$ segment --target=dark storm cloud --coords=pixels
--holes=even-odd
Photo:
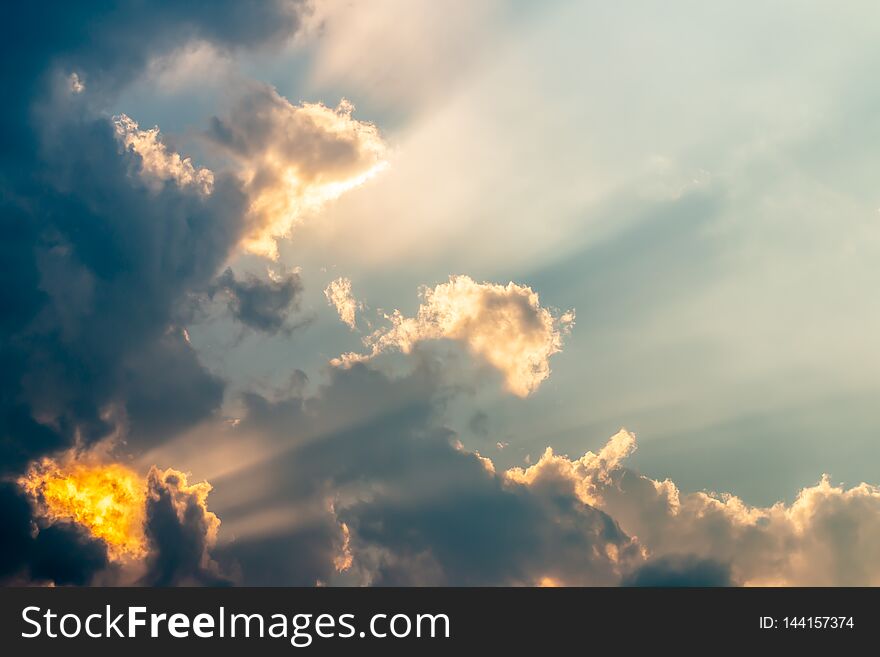
[[[87,443],[99,439],[114,429],[105,412],[112,407],[131,412],[132,441],[157,439],[156,430],[177,429],[217,408],[222,398],[223,384],[204,369],[176,326],[182,302],[190,291],[206,288],[239,236],[244,199],[233,180],[219,176],[213,195],[204,196],[166,184],[157,194],[129,175],[129,161],[140,158],[133,152],[121,153],[108,123],[98,119],[56,126],[46,150],[50,158],[41,165],[46,185],[38,196],[28,199],[28,216],[19,219],[42,226],[30,247],[37,279],[33,295],[41,302],[11,331],[3,352],[16,367],[5,371],[4,389],[13,393],[18,405],[28,404],[31,417],[40,417],[60,434],[56,446],[67,445],[78,432]],[[40,448],[25,436],[11,436],[4,444],[18,448],[18,457],[31,458],[42,452],[20,447],[22,443]],[[4,453],[6,467],[19,468],[22,462]]]
[[[634,587],[722,587],[735,585],[732,580],[729,566],[713,560],[692,555],[672,555],[649,561],[623,579],[622,585]]]
[[[87,442],[108,434],[114,427],[106,420],[108,407],[118,405],[131,413],[132,440],[153,440],[161,432],[178,429],[214,410],[222,399],[223,383],[204,370],[191,349],[179,336],[169,335],[185,294],[206,288],[241,235],[246,200],[235,179],[218,175],[212,195],[204,196],[167,182],[159,190],[146,188],[133,174],[140,157],[132,151],[122,152],[109,122],[78,96],[58,87],[57,74],[76,72],[88,86],[89,104],[118,90],[153,57],[198,37],[229,48],[287,37],[297,26],[297,3],[226,3],[187,2],[60,4],[17,4],[4,19],[3,57],[5,96],[0,132],[4,147],[0,170],[2,251],[1,324],[0,469],[16,471],[32,457],[66,446],[78,431]]]
[[[405,499],[381,497],[345,510],[341,515],[353,532],[355,553],[376,551],[372,584],[377,585],[534,585],[547,581],[584,585],[611,585],[617,583],[616,554],[628,559],[635,557],[634,546],[611,517],[571,496],[547,497],[524,486],[506,486],[471,457],[470,463],[450,464],[448,474],[455,482],[445,493],[414,504]]]
[[[214,291],[223,293],[226,297],[231,315],[246,326],[267,333],[276,333],[285,327],[285,323],[290,314],[298,308],[300,295],[303,289],[299,274],[290,272],[278,278],[264,281],[248,273],[242,279],[237,278],[231,269],[227,268],[217,280]]]
[[[40,530],[34,541],[31,554],[30,576],[35,580],[52,582],[58,585],[84,585],[89,583],[92,576],[108,565],[106,543],[91,537],[86,529],[73,523],[55,523]]]
[[[14,483],[0,483],[0,584],[38,582],[53,582],[60,585],[81,585],[89,583],[93,576],[108,565],[106,545],[102,541],[91,538],[83,528],[69,523],[61,523],[40,527],[32,520],[29,502]]]
[[[84,446],[128,426],[130,443],[152,443],[215,412],[222,400],[224,383],[204,368],[180,331],[188,295],[206,291],[242,234],[246,199],[237,179],[219,174],[210,196],[177,186],[174,181],[148,187],[134,174],[140,167],[140,155],[121,148],[104,109],[118,91],[140,75],[149,60],[201,38],[222,49],[266,45],[293,34],[302,5],[296,2],[180,1],[173,2],[17,3],[4,8],[0,54],[4,101],[0,107],[0,384],[0,474],[18,473],[29,460],[71,446],[76,438]],[[26,564],[25,547],[44,557],[30,564],[40,576],[72,582],[83,581],[74,573],[100,561],[93,548],[74,556],[78,539],[61,527],[43,535],[36,547],[13,536],[4,543],[4,564]],[[60,565],[39,551],[40,547],[65,542],[69,561]],[[86,92],[76,94],[67,77],[75,72]],[[24,509],[10,498],[12,513]]]
[[[334,518],[348,527],[354,559],[353,569],[373,584],[537,584],[545,578],[575,583],[612,584],[618,580],[617,567],[635,558],[635,545],[610,516],[580,501],[571,491],[538,489],[508,481],[477,455],[459,448],[454,434],[440,422],[444,399],[451,392],[440,385],[440,376],[424,361],[407,376],[393,378],[362,364],[331,372],[329,383],[311,397],[296,396],[273,401],[252,394],[247,398],[248,414],[241,424],[242,432],[256,431],[294,448],[240,474],[242,482],[260,477],[272,496],[224,515],[224,522],[259,511],[262,505],[284,500],[305,508],[311,500],[317,510],[329,495],[334,511],[324,505],[323,521],[328,529]],[[323,580],[340,555],[341,523],[334,542],[317,531],[311,543],[304,534],[288,542],[283,535],[242,540],[222,549],[225,558],[236,558],[246,551],[263,555],[262,571],[275,562],[283,573],[303,550],[316,571],[298,575],[298,581]],[[244,583],[262,582],[251,579],[247,564],[240,561]],[[234,491],[235,480],[222,485]]]
[[[26,88],[30,84],[40,84],[39,74],[47,72],[53,64],[72,66],[87,74],[92,85],[99,82],[110,90],[128,81],[128,77],[141,71],[151,56],[172,50],[196,39],[208,41],[219,47],[230,48],[270,44],[290,36],[298,27],[303,5],[299,0],[268,0],[244,3],[233,0],[161,0],[146,2],[135,0],[100,0],[88,3],[72,3],[61,0],[50,0],[40,3],[15,3],[4,9],[5,51],[19,56],[3,63],[6,74]],[[13,71],[23,71],[21,77],[14,75]]]
[[[218,548],[214,552],[219,561],[226,563],[235,574],[235,582],[251,586],[314,586],[319,582],[326,582],[335,574],[334,555],[342,550],[343,540],[339,526],[331,516],[327,514],[303,527],[282,530],[256,540],[241,540]]]
[[[215,515],[207,510],[204,497],[210,488],[205,483],[188,486],[184,474],[172,471],[161,472],[154,468],[149,474],[145,530],[152,549],[147,559],[148,572],[144,579],[144,584],[156,586],[197,585],[223,585],[231,583],[220,572],[216,563],[211,559],[209,551],[215,541],[219,521]]]

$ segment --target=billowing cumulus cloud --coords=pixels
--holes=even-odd
[[[513,394],[524,397],[537,389],[550,374],[549,357],[561,351],[564,336],[574,324],[574,310],[558,314],[540,305],[538,294],[529,287],[511,282],[506,285],[476,282],[466,275],[450,276],[449,282],[421,290],[422,302],[415,317],[406,317],[399,310],[386,317],[392,326],[377,330],[364,340],[371,353],[364,355],[348,353],[333,361],[337,366],[364,360],[393,349],[409,354],[418,343],[429,340],[448,339],[459,341],[472,353],[502,373],[506,387]]]
[[[276,239],[289,236],[296,224],[328,202],[371,178],[386,165],[386,146],[375,125],[352,118],[353,106],[345,99],[334,109],[319,103],[292,104],[267,85],[253,85],[227,116],[214,118],[207,136],[234,164],[244,182],[244,187],[250,199],[248,232],[242,245],[250,251],[270,258],[278,258]]]
[[[747,585],[794,585],[798,586],[873,585],[880,581],[880,568],[873,556],[880,548],[880,488],[863,483],[850,488],[832,485],[826,476],[815,485],[802,489],[791,505],[780,502],[768,507],[750,506],[734,495],[699,492],[684,494],[671,480],[656,481],[625,468],[622,461],[637,446],[631,433],[619,432],[599,454],[588,453],[582,458],[573,460],[547,452],[532,468],[510,471],[507,476],[536,485],[572,486],[578,496],[610,514],[628,534],[638,539],[648,555],[660,559],[631,578],[636,582],[675,576],[695,578],[701,573],[717,583],[727,571],[732,582]]]
[[[588,452],[580,458],[573,460],[557,455],[548,447],[538,462],[526,469],[513,467],[504,474],[510,481],[538,488],[571,487],[578,498],[585,503],[595,505],[599,500],[599,485],[609,483],[609,473],[619,468],[621,463],[635,448],[635,436],[625,430],[621,430],[611,438],[608,442],[598,453]]]
[[[350,279],[344,277],[340,277],[330,282],[324,291],[325,296],[329,304],[335,308],[341,321],[347,325],[353,330],[357,328],[357,312],[361,309],[361,305],[354,297],[352,291],[352,284]]]
[[[145,531],[152,548],[148,558],[148,570],[145,580],[145,584],[159,586],[184,585],[217,585],[229,583],[210,554],[211,549],[216,543],[221,520],[207,508],[207,497],[212,488],[207,482],[189,484],[185,473],[169,469],[162,471],[154,467],[148,473]]]

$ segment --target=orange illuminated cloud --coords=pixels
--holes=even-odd
[[[145,481],[129,468],[117,463],[106,464],[72,463],[60,464],[50,459],[45,459],[30,468],[26,475],[19,479],[19,485],[34,498],[42,516],[51,521],[73,521],[87,528],[93,536],[106,542],[110,558],[116,560],[143,558],[148,551],[144,530],[146,489]]]
[[[163,471],[153,466],[145,478],[121,463],[106,463],[72,457],[58,461],[47,458],[33,465],[17,482],[34,500],[38,517],[50,524],[56,522],[75,522],[87,529],[92,536],[106,543],[110,560],[119,562],[144,559],[151,550],[146,528],[149,504],[165,495],[182,524],[194,506],[201,509],[205,525],[205,549],[216,543],[220,519],[207,509],[207,497],[212,487],[208,482],[189,483],[185,473],[170,468]]]

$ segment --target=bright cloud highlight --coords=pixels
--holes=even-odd
[[[354,297],[352,293],[352,284],[350,279],[341,277],[334,280],[325,288],[324,292],[329,304],[333,306],[339,315],[341,321],[347,325],[353,330],[357,327],[356,313],[362,306]]]
[[[549,358],[562,350],[563,338],[574,325],[575,314],[572,309],[559,315],[540,305],[539,295],[529,287],[511,282],[506,285],[476,282],[466,275],[450,276],[448,282],[421,291],[422,302],[415,317],[405,317],[398,309],[386,317],[391,323],[390,328],[377,330],[365,339],[365,344],[371,351],[366,355],[347,353],[332,361],[334,365],[341,366],[372,358],[383,352],[394,350],[409,354],[418,343],[429,340],[450,339],[463,343],[470,353],[483,359],[503,375],[506,389],[514,395],[524,397],[535,391],[550,374]]]
[[[142,558],[148,552],[144,531],[146,488],[142,479],[135,472],[120,464],[98,464],[78,463],[60,464],[48,458],[31,467],[27,474],[19,480],[19,485],[34,498],[44,517],[50,521],[69,520],[84,526],[94,536],[107,542],[109,556],[113,559]]]
[[[252,92],[242,98],[226,118],[214,118],[208,137],[235,163],[251,201],[249,212],[250,229],[242,245],[250,252],[273,259],[278,257],[276,240],[290,236],[293,228],[308,215],[319,210],[327,203],[365,182],[387,166],[387,147],[375,125],[352,118],[353,105],[344,99],[335,109],[320,103],[292,104],[269,86],[255,86]]]
[[[168,149],[160,139],[159,127],[143,130],[139,128],[138,123],[124,114],[113,117],[113,124],[117,138],[127,150],[137,153],[141,160],[140,175],[153,188],[158,190],[165,181],[173,180],[180,188],[194,188],[203,194],[211,194],[214,184],[214,173],[208,169],[195,167],[190,159]]]

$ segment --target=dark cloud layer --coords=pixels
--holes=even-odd
[[[161,472],[154,468],[149,474],[145,530],[153,549],[148,558],[148,572],[144,580],[144,584],[156,586],[193,585],[222,585],[230,583],[221,573],[208,553],[215,539],[219,520],[206,509],[204,496],[210,488],[205,484],[187,485],[185,474],[172,471]]]
[[[14,483],[0,483],[0,584],[38,582],[53,582],[60,585],[87,585],[94,575],[108,566],[107,549],[104,543],[89,536],[86,530],[79,526],[69,523],[58,523],[48,526],[40,526],[32,519],[30,503]]]
[[[235,559],[260,553],[265,569],[276,563],[282,573],[292,554],[306,553],[315,570],[299,576],[299,582],[312,583],[333,573],[333,564],[339,560],[343,525],[349,530],[354,570],[362,580],[377,585],[469,585],[536,584],[546,580],[586,584],[614,584],[621,569],[636,557],[637,547],[610,516],[580,501],[572,490],[536,488],[510,482],[477,455],[459,448],[454,434],[440,422],[444,401],[452,391],[441,387],[439,374],[425,360],[409,375],[393,378],[362,364],[331,372],[330,381],[313,396],[295,396],[274,401],[251,394],[241,432],[255,431],[289,447],[288,451],[239,474],[242,482],[260,476],[274,497],[237,510],[242,516],[258,511],[261,505],[286,499],[304,509],[311,503],[318,512],[310,531],[239,541],[222,549],[223,558]],[[240,561],[245,582],[250,582],[247,564]],[[224,487],[234,490],[237,481],[224,481]],[[335,539],[326,531],[335,527]]]
[[[183,2],[14,3],[4,10],[0,56],[5,101],[0,108],[0,271],[0,474],[16,474],[29,460],[78,444],[84,446],[126,428],[129,442],[150,444],[215,412],[222,400],[224,383],[204,368],[178,328],[189,294],[206,292],[243,231],[246,198],[237,179],[219,174],[210,196],[179,187],[172,181],[148,188],[137,175],[141,155],[121,148],[103,108],[117,92],[139,76],[150,59],[200,38],[222,49],[271,44],[294,33],[301,7],[299,2]],[[21,528],[32,521],[20,501],[10,498],[2,508],[21,520],[4,546],[4,564],[29,565],[33,575],[77,584],[86,581],[77,574],[102,560],[91,543],[78,553],[72,548],[82,542],[66,527],[49,528],[38,535],[36,546],[22,539]],[[74,93],[67,80],[75,72],[87,93]],[[62,544],[69,561],[59,564],[50,557]]]
[[[691,555],[673,555],[659,558],[646,563],[622,579],[622,586],[641,587],[715,587],[734,586],[729,566],[710,559],[702,558]]]

